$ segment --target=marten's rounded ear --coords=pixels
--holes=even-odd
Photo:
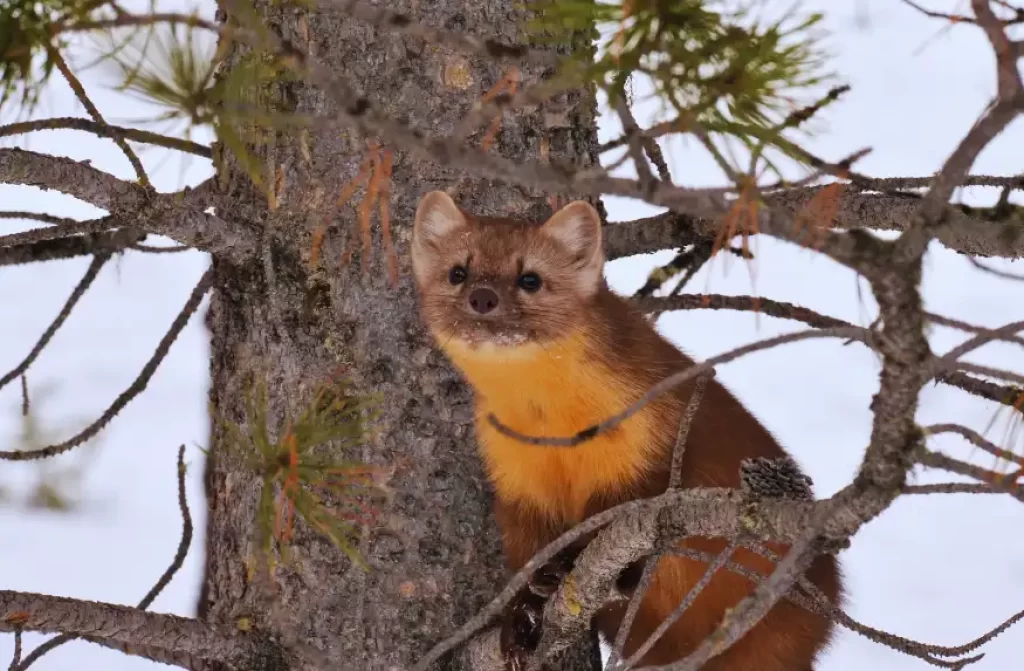
[[[425,242],[440,239],[460,227],[466,224],[465,217],[448,194],[441,191],[431,191],[422,197],[416,211],[414,225],[414,247]]]
[[[544,223],[541,230],[549,236],[555,239],[573,255],[581,266],[596,265],[599,269],[603,264],[603,256],[601,224],[600,216],[593,206],[584,201],[575,201],[563,207]]]

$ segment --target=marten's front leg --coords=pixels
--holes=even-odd
[[[557,590],[560,584],[573,568],[574,562],[583,547],[568,547],[534,573],[525,587],[510,602],[503,613],[500,643],[507,671],[525,671],[527,659],[536,649],[540,641],[543,625],[543,610],[548,600]]]
[[[593,537],[592,533],[568,546],[535,571],[528,582],[507,605],[502,616],[500,643],[507,671],[523,671],[529,656],[536,650],[543,627],[543,610],[548,600],[571,571],[578,556]],[[507,564],[512,571],[519,571],[533,556],[566,530],[533,511],[519,505],[504,503],[499,500],[495,508],[495,513],[502,535]]]

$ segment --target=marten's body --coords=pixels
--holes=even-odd
[[[622,410],[657,382],[694,364],[625,301],[611,292],[601,278],[600,221],[590,206],[579,202],[566,207],[543,225],[475,218],[458,210],[445,195],[434,193],[425,197],[417,216],[413,255],[424,318],[441,346],[474,390],[478,444],[496,491],[496,511],[509,567],[516,571],[549,542],[589,516],[622,502],[665,492],[680,419],[693,390],[693,382],[664,395],[613,430],[572,448],[529,445],[501,434],[485,419],[492,413],[507,427],[528,435],[570,436]],[[690,429],[682,464],[682,486],[738,487],[742,459],[786,455],[768,431],[720,384],[711,379]],[[832,635],[829,621],[783,599],[741,640],[702,667],[707,671],[811,671],[816,656]],[[683,658],[717,627],[725,612],[753,590],[751,581],[722,569],[639,665],[666,664]],[[701,577],[708,564],[677,557],[663,557],[627,640],[625,654],[629,657],[668,616]],[[841,581],[836,560],[828,555],[817,559],[806,575],[835,602],[841,601]],[[600,611],[595,622],[607,640],[614,640],[626,606],[622,602]],[[740,550],[732,559],[764,575],[773,565],[750,551]],[[688,539],[681,545],[714,554],[726,546],[723,539]],[[525,273],[540,277],[540,288],[524,292],[521,279]],[[454,265],[462,267],[464,279],[452,283]]]

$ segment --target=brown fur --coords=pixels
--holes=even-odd
[[[579,202],[566,206],[544,224],[474,217],[460,210],[445,195],[435,192],[424,197],[417,214],[413,245],[413,262],[425,324],[474,389],[479,445],[496,491],[495,509],[510,569],[518,570],[542,547],[585,518],[619,503],[665,492],[679,419],[692,393],[692,383],[664,395],[613,431],[573,448],[531,446],[499,435],[485,420],[492,411],[504,424],[529,435],[570,435],[618,411],[658,381],[693,364],[628,303],[609,290],[600,274],[603,263],[599,217],[589,205]],[[779,457],[786,454],[768,431],[724,386],[712,379],[691,427],[682,465],[682,486],[739,486],[740,461],[750,457]],[[818,653],[831,639],[832,623],[783,600],[741,640],[702,667],[707,671],[810,671]],[[640,664],[666,664],[681,659],[716,628],[725,612],[753,590],[751,581],[722,569]],[[704,572],[706,564],[677,557],[662,558],[627,641],[625,655],[629,656],[670,613]],[[818,558],[806,575],[835,602],[842,601],[841,573],[834,557]],[[483,318],[466,306],[467,292],[486,284],[500,296],[501,309]],[[626,606],[618,603],[601,610],[594,621],[607,640],[614,640]],[[750,551],[738,551],[732,559],[765,575],[772,564]],[[523,271],[537,271],[544,283],[533,295],[517,288],[516,277]],[[691,538],[682,545],[714,554],[726,546],[723,539]],[[468,280],[455,286],[448,281],[448,272],[455,263],[468,267]],[[785,545],[771,545],[776,552],[785,552]]]

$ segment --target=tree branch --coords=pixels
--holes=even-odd
[[[754,342],[722,353],[667,377],[653,386],[635,402],[618,413],[592,426],[584,428],[572,436],[528,436],[520,433],[503,424],[492,412],[486,419],[498,432],[527,444],[566,447],[573,447],[611,430],[634,415],[659,396],[697,376],[706,373],[715,366],[737,359],[750,353],[806,339],[834,337],[859,340],[867,343],[871,342],[871,333],[866,329],[854,327],[802,331],[781,335]]]
[[[0,460],[21,461],[49,458],[70,450],[88,441],[107,425],[129,402],[142,392],[177,338],[199,306],[200,302],[213,283],[213,268],[211,267],[204,274],[193,290],[185,305],[172,323],[169,330],[160,341],[155,351],[138,376],[126,390],[122,392],[99,418],[76,435],[62,442],[39,449],[33,450],[0,451]]]
[[[58,191],[113,213],[139,211],[146,202],[147,192],[140,186],[117,178],[90,165],[88,161],[78,162],[68,158],[53,156],[16,148],[0,148],[0,183],[34,186],[47,190]]]
[[[198,620],[167,614],[148,613],[128,606],[31,593],[0,590],[0,631],[11,632],[17,629],[42,633],[63,633],[99,640],[133,655],[132,646],[171,651],[180,651],[206,659],[219,660],[233,665],[255,655],[257,647],[255,638],[247,633],[217,627]]]
[[[759,297],[712,294],[684,294],[675,296],[635,298],[631,301],[647,314],[659,314],[663,312],[679,310],[724,309],[755,312],[778,318],[796,320],[818,328],[855,328],[854,324],[790,303]],[[936,381],[962,390],[971,394],[1024,412],[1024,390],[1010,386],[1004,386],[957,371],[944,371],[935,376]],[[935,314],[925,313],[926,318],[932,322],[972,332],[988,332],[988,330]],[[1024,340],[1010,334],[1003,334],[1001,339],[1021,344]]]
[[[610,260],[617,258],[691,244],[695,239],[713,234],[716,222],[670,211],[635,221],[609,223],[606,227],[606,251]],[[951,207],[946,221],[935,229],[936,238],[947,248],[963,253],[983,257],[1024,258],[1024,221],[994,222],[973,218]],[[921,200],[873,193],[852,193],[840,198],[833,225],[836,229],[845,230],[858,228],[882,231],[904,231],[909,229]],[[794,215],[807,205],[823,186],[770,192],[763,197],[768,205]]]
[[[70,69],[57,47],[47,41],[45,46],[50,59],[61,73],[78,99],[97,123],[112,130],[109,135],[121,150],[135,171],[139,184],[148,189],[152,188],[149,179],[141,162],[134,150],[128,145],[121,133],[112,127],[108,126],[101,113],[88,96],[81,83],[76,76]]]
[[[116,138],[120,136],[125,139],[176,150],[212,159],[212,152],[209,147],[187,140],[162,135],[139,129],[116,126],[76,117],[59,117],[14,123],[0,127],[0,137],[17,135],[35,131],[64,129],[85,131],[101,137]]]
[[[13,148],[0,148],[0,183],[33,186],[46,190],[56,190],[110,212],[110,228],[130,222],[139,230],[164,235],[184,245],[234,260],[249,258],[255,253],[258,236],[256,230],[205,212],[209,208],[232,212],[239,222],[247,221],[247,212],[236,212],[237,206],[218,194],[212,179],[194,188],[172,193],[148,193],[142,187],[117,178],[84,162]],[[68,226],[48,233],[43,229],[7,236],[7,244],[60,237],[87,232]],[[82,223],[83,230],[93,226],[103,230],[105,224],[102,218]]]
[[[64,323],[77,303],[86,292],[110,257],[110,251],[96,255],[93,259],[82,278],[73,290],[58,314],[23,360],[11,370],[0,378],[0,389],[24,374],[50,341],[57,331]]]
[[[146,610],[163,590],[180,569],[184,562],[193,537],[193,525],[187,502],[185,487],[185,479],[186,469],[184,461],[184,445],[180,445],[178,453],[176,473],[177,477],[178,504],[182,519],[183,527],[177,550],[170,564],[151,589],[136,606],[139,610]],[[12,666],[12,671],[26,671],[36,661],[50,651],[67,642],[76,639],[74,635],[65,633],[57,636],[40,645],[29,654],[20,665]]]
[[[133,228],[121,228],[113,231],[87,234],[52,239],[0,248],[0,267],[74,258],[86,255],[92,255],[108,252],[119,252],[134,245],[147,237],[146,233]]]

